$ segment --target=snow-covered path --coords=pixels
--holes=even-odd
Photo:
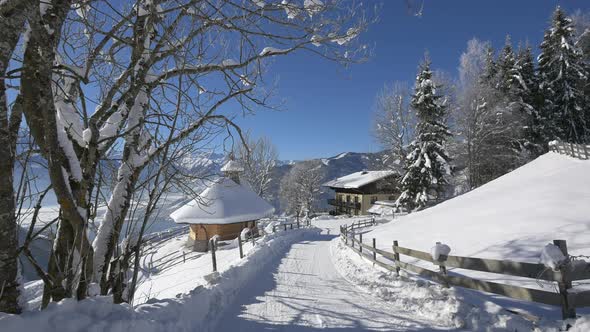
[[[339,274],[331,260],[330,249],[330,241],[336,237],[334,229],[325,229],[321,234],[309,235],[301,241],[292,245],[283,256],[270,263],[257,280],[243,288],[237,297],[238,301],[224,313],[222,320],[215,331],[313,331],[323,329],[343,331],[374,330],[387,331],[430,331],[446,329],[435,322],[416,316],[413,312],[395,306],[391,303],[379,300],[349,282]]]

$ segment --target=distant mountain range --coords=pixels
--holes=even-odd
[[[372,170],[383,169],[385,154],[384,152],[370,153],[348,152],[344,152],[332,157],[312,159],[321,162],[321,167],[324,174],[324,182],[339,177],[352,173],[364,170]],[[189,170],[201,172],[208,174],[218,174],[225,161],[225,155],[214,153],[184,158],[182,166]],[[278,212],[282,210],[279,201],[280,183],[284,176],[296,165],[305,161],[287,160],[279,160],[275,167],[270,186],[270,194],[273,198],[271,202]],[[332,192],[327,188],[323,188],[321,200],[320,208],[327,208],[326,199],[332,197]]]

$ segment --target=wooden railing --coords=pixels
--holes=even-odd
[[[439,283],[446,287],[455,286],[477,290],[500,295],[516,299],[552,305],[561,306],[563,318],[575,318],[575,308],[590,307],[590,291],[572,292],[572,281],[590,279],[590,264],[573,264],[569,263],[556,272],[546,268],[543,264],[457,256],[446,256],[442,255],[435,261],[430,253],[399,246],[398,241],[393,241],[391,252],[377,249],[376,239],[372,237],[371,246],[363,242],[362,233],[354,232],[363,224],[353,224],[349,226],[345,225],[340,227],[341,240],[361,256],[384,268],[396,272],[399,276],[400,268]],[[481,280],[465,276],[449,275],[446,269],[451,267],[455,268],[543,280],[556,283],[559,293],[536,289]],[[432,263],[438,271],[432,270],[400,260],[400,255],[408,256],[426,262]],[[566,241],[556,239],[553,243],[560,248],[566,257],[568,257]],[[378,256],[384,258],[379,261]]]
[[[567,143],[559,141],[553,141],[549,143],[549,147],[550,151],[556,152],[562,154],[568,155],[579,159],[586,160],[590,160],[590,146],[588,145],[581,144]]]
[[[297,228],[297,229],[301,228],[302,223],[298,220],[295,222],[289,223],[285,223],[273,225],[272,229],[273,233],[277,231],[278,228],[278,230],[282,229],[285,231],[289,230],[287,229],[293,230],[291,229]],[[307,221],[303,223],[307,226],[310,226],[309,221]]]

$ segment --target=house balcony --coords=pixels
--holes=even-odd
[[[341,209],[355,209],[360,210],[361,208],[361,203],[359,202],[351,202],[341,201],[334,199],[328,199],[328,203],[329,205],[337,207]]]

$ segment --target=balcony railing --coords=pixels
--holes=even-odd
[[[334,199],[328,199],[328,204],[333,206],[341,208],[360,209],[361,207],[361,203],[359,202],[351,202],[341,201]]]

